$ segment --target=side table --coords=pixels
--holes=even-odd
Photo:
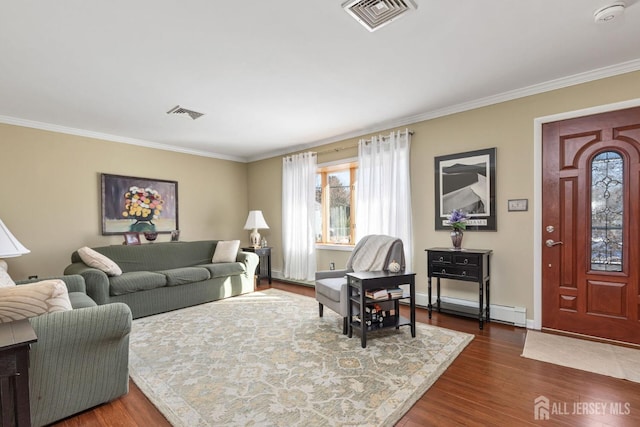
[[[26,427],[31,426],[29,394],[29,356],[30,344],[37,342],[37,337],[28,319],[0,324],[0,397],[1,427],[9,426]]]
[[[391,327],[397,329],[401,326],[410,325],[411,334],[414,339],[416,335],[415,320],[415,272],[403,272],[394,273],[386,271],[367,271],[347,273],[347,293],[350,297],[348,324],[348,338],[352,337],[354,327],[361,330],[361,347],[366,349],[366,332]],[[394,315],[384,319],[382,323],[367,325],[365,321],[366,307],[386,301],[394,301]],[[409,294],[387,299],[373,299],[365,297],[366,291],[379,288],[386,289],[396,288],[407,284],[411,285]],[[410,320],[400,316],[399,303],[401,299],[409,299],[410,307]],[[353,313],[354,305],[358,308],[358,313]],[[352,319],[355,314],[359,315],[359,320]]]
[[[490,256],[493,250],[481,249],[464,249],[456,250],[448,248],[431,248],[425,250],[428,254],[428,318],[432,318],[432,277],[437,277],[436,306],[437,311],[462,316],[478,318],[479,330],[483,329],[484,322],[490,322]],[[441,278],[457,280],[476,283],[478,287],[478,307],[474,309],[460,305],[441,302],[440,283]]]
[[[259,256],[260,260],[258,265],[256,268],[257,283],[259,287],[262,278],[267,278],[270,286],[272,284],[271,261],[271,247],[261,247],[257,248],[251,247],[244,247],[240,249],[245,252],[252,252]]]

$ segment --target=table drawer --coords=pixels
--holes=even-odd
[[[439,252],[441,253],[430,253],[430,260],[429,258],[430,263],[443,264],[451,264],[453,261],[453,254],[449,253],[445,253]]]
[[[466,254],[461,253],[453,255],[453,264],[460,265],[479,266],[481,261],[481,256],[476,254]]]
[[[452,278],[454,279],[459,278],[463,278],[466,280],[479,280],[480,272],[479,268],[456,266],[444,266],[446,265],[438,266],[434,265],[432,272],[433,277]]]

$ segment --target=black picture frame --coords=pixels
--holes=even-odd
[[[154,232],[170,234],[174,230],[179,229],[178,222],[178,185],[177,181],[107,174],[101,173],[101,201],[102,235],[121,235],[128,232]]]
[[[448,217],[455,208],[465,212],[469,218],[467,222],[466,230],[485,231],[497,231],[497,223],[495,190],[496,184],[496,148],[484,149],[435,157],[434,171],[435,175],[435,230],[450,230],[451,228],[448,224]]]

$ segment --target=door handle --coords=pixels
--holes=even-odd
[[[547,247],[552,247],[554,246],[563,244],[563,242],[561,241],[555,242],[555,241],[551,239],[547,239],[545,243]]]

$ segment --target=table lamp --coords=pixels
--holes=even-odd
[[[30,251],[21,244],[13,235],[0,219],[0,258],[7,258],[20,256],[24,254],[30,253]]]
[[[250,234],[250,241],[251,245],[255,248],[259,248],[261,239],[258,229],[270,229],[266,222],[264,218],[261,210],[253,210],[250,211],[246,222],[244,228],[246,230],[253,230]]]

